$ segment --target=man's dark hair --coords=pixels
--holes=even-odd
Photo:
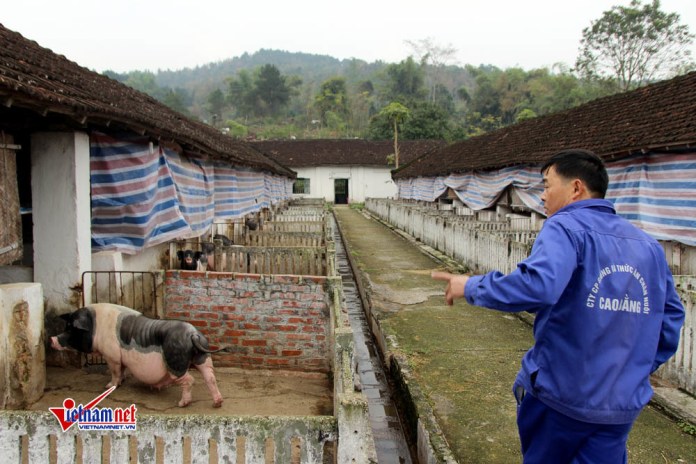
[[[566,179],[579,179],[585,183],[593,197],[604,198],[608,187],[608,175],[604,164],[601,158],[591,151],[582,149],[567,149],[559,152],[555,154],[542,166],[541,171],[542,174],[548,169],[553,166],[557,174]]]

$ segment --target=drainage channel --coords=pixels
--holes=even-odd
[[[383,367],[383,362],[371,333],[357,286],[338,228],[335,223],[335,218],[332,218],[336,251],[336,262],[339,274],[341,275],[346,307],[353,334],[355,358],[362,390],[368,400],[369,418],[374,440],[378,462],[389,464],[409,464],[413,463],[409,449],[394,401],[392,400],[391,389]]]

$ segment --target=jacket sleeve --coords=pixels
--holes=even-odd
[[[578,263],[578,252],[573,238],[558,221],[548,220],[536,239],[530,256],[518,264],[516,269],[507,276],[496,270],[483,275],[471,276],[466,285],[464,295],[469,304],[510,312],[528,311],[533,312],[543,307],[555,304],[563,293]]]
[[[656,370],[676,352],[679,342],[681,328],[684,322],[685,316],[685,311],[680,299],[676,291],[672,275],[668,269],[667,274],[665,308],[656,356],[652,368],[652,373]]]

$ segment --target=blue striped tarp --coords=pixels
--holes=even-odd
[[[397,181],[399,192],[399,198],[435,202],[449,187],[465,205],[474,210],[481,210],[493,206],[500,195],[508,186],[512,187],[527,207],[543,214],[543,205],[540,198],[543,188],[542,177],[537,167],[512,167],[490,172],[473,172],[452,174],[446,177],[428,178],[411,178]]]
[[[92,133],[90,143],[91,193],[92,197],[92,247],[94,251],[110,250],[133,254],[145,248],[175,239],[197,237],[207,232],[215,219],[235,219],[291,197],[292,180],[281,176],[194,158],[152,145],[147,138],[130,135]]]
[[[103,134],[92,134],[90,148],[90,172],[92,216],[92,247],[94,251],[113,250],[132,254],[141,249],[173,239],[190,230],[181,212],[174,183],[162,151],[153,147],[146,138],[123,135],[116,138]]]
[[[675,241],[692,246],[696,245],[696,152],[663,154],[651,153],[634,156],[606,164],[610,180],[606,198],[614,203],[618,213],[657,239]],[[506,168],[489,172],[473,172],[461,174],[453,174],[445,178],[416,178],[397,180],[400,198],[427,201],[435,201],[450,187],[464,204],[475,211],[493,207],[499,195],[510,185],[527,207],[534,211],[544,214],[541,198],[543,191],[542,177],[539,171],[540,165]]]
[[[174,185],[176,189],[180,210],[191,231],[189,236],[200,236],[210,228],[214,218],[214,209],[213,180],[214,170],[211,164],[195,158],[182,156],[173,151],[165,149],[165,160],[170,170]],[[190,238],[183,235],[181,238]]]
[[[607,164],[610,182],[606,197],[613,202],[618,213],[657,239],[677,241],[692,246],[696,246],[696,152],[679,154],[648,154],[636,156]]]
[[[215,217],[222,219],[232,219],[241,217],[260,210],[264,202],[265,190],[265,182],[264,173],[248,169],[232,167],[216,164],[214,177],[215,211]]]
[[[444,184],[455,191],[458,197],[465,205],[474,210],[480,210],[488,208],[494,205],[499,197],[507,187],[511,186],[513,190],[528,208],[543,214],[543,204],[540,197],[543,192],[543,180],[538,167],[526,166],[522,167],[510,167],[495,171],[487,172],[475,172],[451,175],[445,179]]]

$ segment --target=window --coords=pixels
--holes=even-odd
[[[310,178],[297,178],[293,185],[293,194],[310,194]]]

